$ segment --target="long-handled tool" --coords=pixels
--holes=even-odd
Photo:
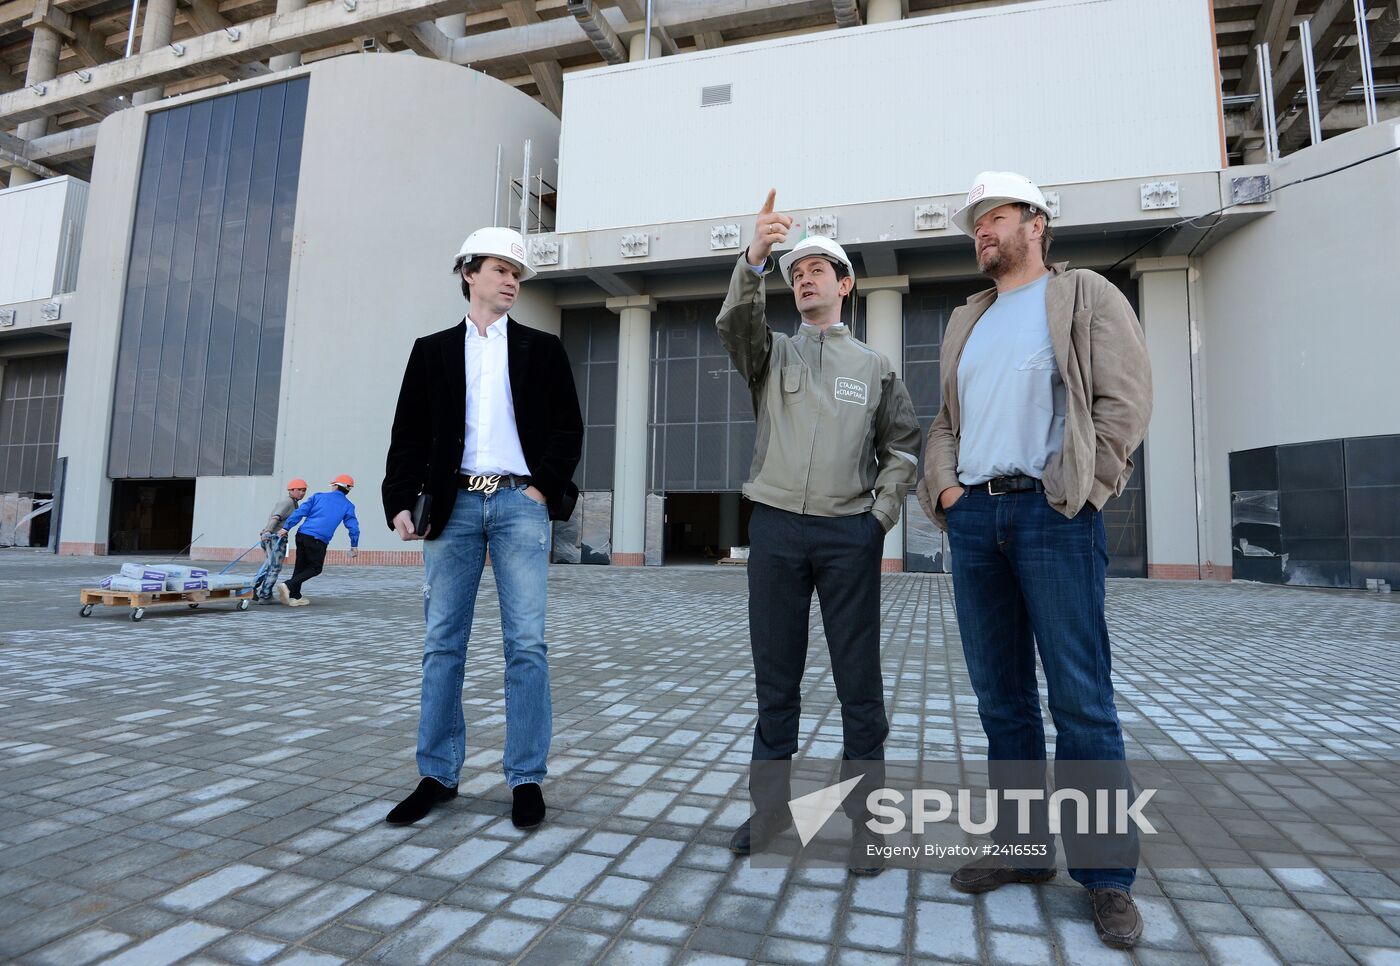
[[[219,575],[226,573],[244,557],[253,550],[260,547],[262,543],[258,542],[251,546],[231,562],[222,570],[219,573]]]

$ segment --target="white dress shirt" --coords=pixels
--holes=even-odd
[[[527,475],[529,471],[519,440],[509,378],[507,339],[507,316],[503,316],[491,323],[484,338],[469,317],[466,321],[465,358],[466,392],[464,446],[461,469],[462,473],[492,475],[500,474]]]

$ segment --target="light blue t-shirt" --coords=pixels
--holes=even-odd
[[[1057,367],[1047,322],[1046,301],[1048,274],[1035,281],[999,295],[976,323],[960,357],[957,374],[961,424],[958,475],[962,485],[975,485],[996,477],[1021,474],[1040,479],[1049,458],[1062,449],[1066,407],[1064,384]]]

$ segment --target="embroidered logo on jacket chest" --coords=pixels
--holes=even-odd
[[[836,401],[843,401],[863,406],[868,403],[868,388],[866,383],[847,377],[839,377],[835,380],[834,393]]]

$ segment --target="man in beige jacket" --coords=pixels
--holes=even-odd
[[[1044,786],[1046,749],[1036,673],[1037,645],[1056,729],[1056,785],[1115,791],[1130,788],[1111,680],[1110,644],[1105,619],[1106,536],[1100,510],[1121,491],[1132,471],[1130,456],[1144,437],[1151,408],[1150,370],[1142,330],[1125,297],[1101,275],[1045,263],[1052,233],[1041,189],[1019,174],[987,172],[981,175],[953,221],[974,240],[978,267],[996,286],[974,296],[950,317],[941,352],[941,408],[929,432],[918,495],[922,508],[949,536],[959,631],[988,746],[989,774],[996,788]],[[1142,920],[1130,893],[1139,859],[1136,832],[1110,836],[1077,835],[1068,821],[1061,826],[1071,876],[1089,891],[1097,933],[1107,945],[1129,948],[1141,937]],[[998,826],[996,840],[1025,848],[1016,863],[980,860],[953,873],[952,884],[963,892],[981,893],[1011,882],[1041,883],[1055,876],[1054,848],[1044,800],[1032,804],[1029,836]]]

